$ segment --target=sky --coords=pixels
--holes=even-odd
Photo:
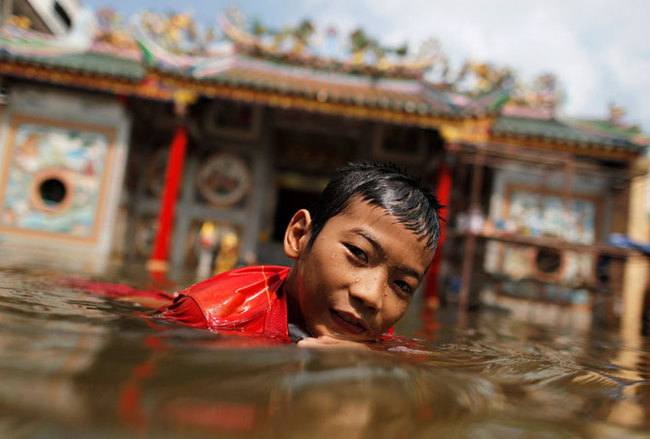
[[[127,18],[145,9],[161,12],[191,11],[196,19],[211,25],[229,5],[236,5],[248,19],[259,18],[264,25],[276,28],[296,24],[308,17],[319,29],[334,25],[342,35],[358,27],[383,44],[396,46],[407,42],[413,53],[427,39],[436,38],[453,66],[459,67],[464,61],[485,62],[512,69],[523,82],[530,82],[541,73],[554,73],[558,79],[565,98],[559,112],[567,117],[606,118],[610,102],[626,109],[625,122],[640,125],[645,134],[650,134],[650,0],[446,0],[238,0],[79,0],[84,5],[94,9],[105,6],[115,9]]]

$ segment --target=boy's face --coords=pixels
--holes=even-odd
[[[329,219],[311,247],[308,246],[309,232],[305,233],[300,237],[297,249],[297,291],[293,293],[306,327],[315,336],[326,335],[358,341],[374,340],[394,325],[405,312],[433,257],[432,251],[410,231],[394,217],[388,215],[384,210],[354,197],[345,212]]]

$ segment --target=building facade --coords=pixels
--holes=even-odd
[[[548,75],[529,87],[520,86],[509,71],[471,62],[453,78],[446,69],[435,81],[424,73],[441,65],[445,59],[435,46],[418,58],[404,57],[353,35],[351,57],[342,59],[311,52],[308,43],[314,27],[308,21],[280,35],[250,26],[236,11],[228,11],[219,21],[225,40],[213,41],[209,32],[199,33],[189,16],[143,13],[128,27],[107,10],[93,17],[80,13],[70,33],[77,37],[48,38],[32,30],[6,25],[1,31],[0,74],[2,95],[0,143],[3,165],[0,177],[0,233],[6,244],[22,248],[27,256],[100,270],[112,261],[148,265],[175,279],[190,270],[200,277],[243,263],[287,264],[280,245],[284,228],[294,210],[311,205],[336,168],[353,160],[395,161],[423,179],[447,206],[445,240],[432,267],[425,291],[430,300],[459,301],[463,309],[481,300],[520,300],[588,307],[591,316],[599,289],[621,291],[614,278],[630,254],[607,244],[612,232],[628,233],[629,183],[644,172],[637,169],[646,149],[638,131],[617,121],[585,121],[561,119],[555,113],[555,83]]]

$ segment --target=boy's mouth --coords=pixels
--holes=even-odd
[[[367,330],[367,325],[363,320],[348,312],[338,311],[334,309],[330,309],[334,322],[346,332],[353,334],[360,334]]]

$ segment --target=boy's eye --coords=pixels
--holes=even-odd
[[[368,263],[368,258],[365,252],[357,247],[349,244],[345,244],[345,246],[350,253],[354,256],[354,258],[364,263]]]
[[[412,294],[412,290],[411,286],[407,283],[403,281],[397,279],[394,283],[401,291],[410,296]]]

